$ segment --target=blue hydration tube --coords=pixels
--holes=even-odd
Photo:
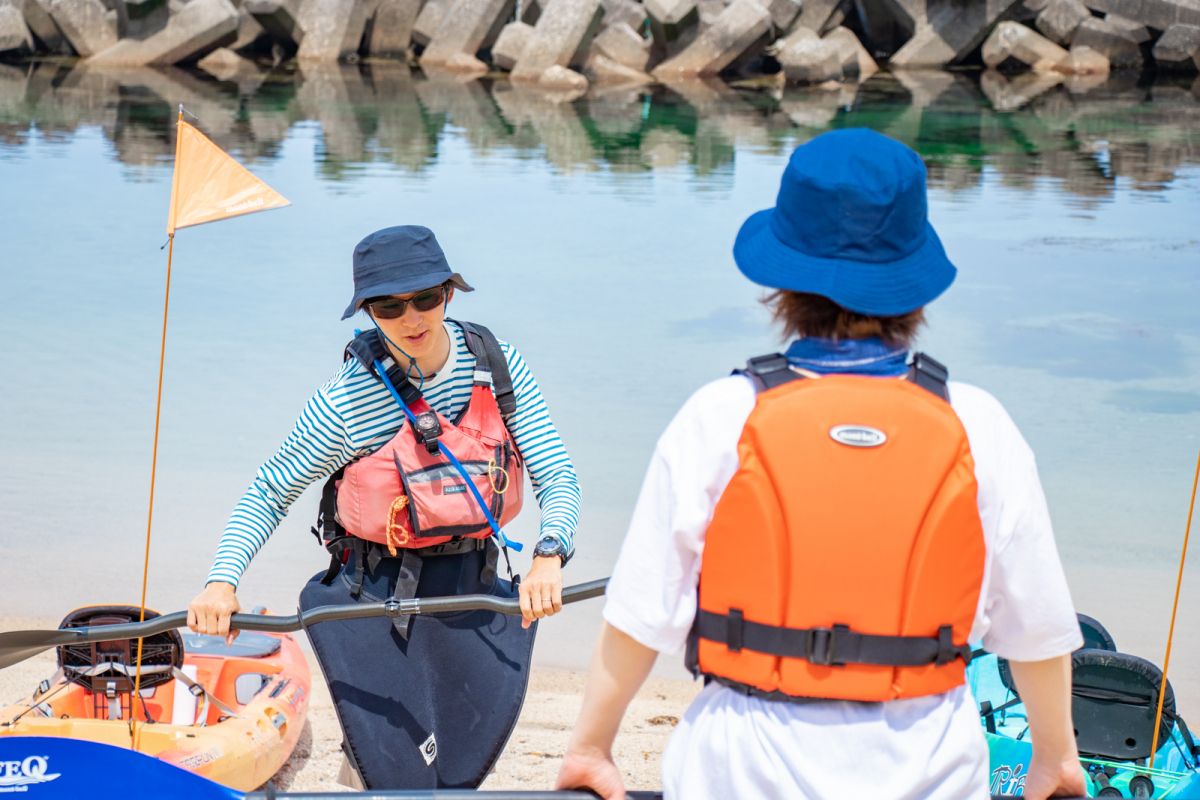
[[[494,535],[503,546],[509,547],[515,552],[522,552],[523,544],[506,536],[472,480],[459,460],[439,438],[437,443],[440,453],[447,458],[460,474],[485,517]],[[386,369],[377,358],[372,364],[385,386],[402,409],[410,424],[416,426],[416,418],[388,376]],[[387,339],[381,328],[380,333]],[[410,362],[415,364],[415,360],[410,358]]]

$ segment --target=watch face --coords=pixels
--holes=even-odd
[[[535,555],[562,555],[564,549],[561,542],[556,539],[546,538],[539,541],[535,547],[534,551]]]

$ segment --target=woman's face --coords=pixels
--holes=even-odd
[[[445,330],[442,324],[446,305],[453,296],[453,287],[439,286],[422,291],[383,298],[374,298],[366,304],[367,311],[390,340],[413,359],[418,360],[438,355],[444,346]],[[398,301],[404,301],[402,313],[395,316],[401,305]]]

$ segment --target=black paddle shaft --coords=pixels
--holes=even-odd
[[[317,623],[386,616],[431,615],[483,610],[510,615],[521,615],[518,598],[501,598],[490,595],[475,594],[452,597],[392,599],[383,602],[321,606],[290,616],[278,616],[254,614],[234,614],[231,619],[231,629],[278,633],[293,632]],[[178,611],[139,622],[50,630],[15,631],[0,633],[0,669],[18,663],[51,647],[147,637],[187,625],[187,611]],[[562,595],[563,604],[567,604],[603,595],[608,579],[603,578],[565,588]]]

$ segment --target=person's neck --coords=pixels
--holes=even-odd
[[[444,368],[449,359],[451,348],[451,340],[444,323],[438,325],[430,331],[437,345],[431,349],[431,354],[411,360],[401,351],[389,342],[387,346],[393,357],[402,368],[408,369],[415,360],[416,368],[425,379],[429,379]],[[414,369],[412,377],[417,377]]]

